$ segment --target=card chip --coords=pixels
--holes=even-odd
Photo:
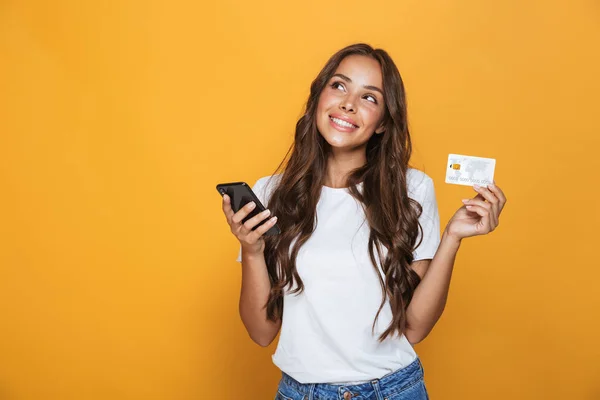
[[[451,164],[450,167],[455,170],[460,170],[460,164]]]

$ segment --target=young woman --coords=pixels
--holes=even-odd
[[[433,182],[427,174],[408,166],[412,148],[408,125],[403,82],[395,64],[385,51],[357,43],[334,54],[313,82],[305,113],[297,123],[294,143],[285,168],[279,167],[281,173],[259,179],[252,189],[269,210],[241,224],[253,207],[252,202],[234,214],[228,197],[224,195],[222,207],[232,232],[241,243],[242,285],[239,309],[242,320],[251,338],[261,346],[269,345],[281,329],[280,339],[272,361],[283,371],[276,399],[308,400],[427,399],[422,366],[412,346],[425,338],[441,316],[446,302],[454,261],[462,239],[491,232],[497,227],[506,198],[498,186],[475,187],[477,194],[457,210],[440,236],[440,224]],[[262,236],[276,221],[283,232],[275,236]],[[256,225],[268,217],[268,222],[253,230]]]

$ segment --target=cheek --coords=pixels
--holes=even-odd
[[[324,99],[322,95],[321,96],[319,99],[317,106],[317,113],[320,114],[324,107]]]
[[[318,106],[318,111],[322,111],[331,108],[331,107],[335,101],[335,96],[334,96],[326,91],[324,91],[321,95],[319,99]]]
[[[315,118],[316,125],[319,132],[323,132],[326,128],[326,124],[328,123],[328,119],[327,112],[329,108],[328,105],[329,102],[327,96],[323,93],[320,97],[317,106]]]
[[[373,107],[365,107],[362,111],[362,117],[364,122],[369,126],[378,124],[383,115],[383,111],[378,109],[376,109]]]

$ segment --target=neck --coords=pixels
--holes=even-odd
[[[334,188],[342,188],[347,186],[347,178],[352,171],[363,166],[366,162],[365,148],[358,151],[346,152],[337,151],[333,148],[327,162],[327,169],[324,184],[326,186]]]

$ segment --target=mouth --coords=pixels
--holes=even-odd
[[[358,126],[345,120],[343,120],[339,118],[331,116],[329,116],[329,118],[331,122],[334,127],[344,131],[350,131],[358,128]]]

